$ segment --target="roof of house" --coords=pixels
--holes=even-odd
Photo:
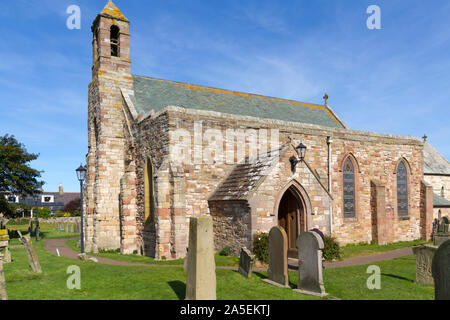
[[[235,166],[231,173],[220,185],[209,199],[211,201],[245,200],[258,185],[262,178],[267,175],[270,168],[277,162],[279,158],[288,148],[289,144],[286,144],[278,150],[271,152],[269,151],[265,157],[261,158],[261,157],[256,161],[248,161],[248,159],[244,162]]]
[[[441,174],[450,175],[450,162],[446,159],[433,147],[427,141],[424,144],[424,174]]]
[[[219,112],[237,115],[250,116],[262,118],[304,123],[337,128],[345,128],[345,125],[328,106],[312,104],[289,100],[213,88],[134,75],[134,97],[131,97],[137,112],[144,115],[153,110],[157,112],[169,106],[175,106],[184,108]]]
[[[434,193],[434,201],[433,206],[436,208],[445,208],[450,207],[450,201]]]

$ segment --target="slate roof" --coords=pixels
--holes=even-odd
[[[434,201],[433,206],[436,208],[450,208],[450,201],[434,193]]]
[[[133,75],[135,94],[131,98],[137,112],[144,115],[153,110],[157,112],[169,106],[174,106],[192,109],[221,112],[230,114],[305,123],[336,128],[345,128],[345,126],[328,106],[312,104],[251,94],[194,85],[189,84]]]
[[[450,165],[449,161],[442,156],[438,151],[427,142],[424,142],[424,174],[441,174],[450,175]]]
[[[269,151],[266,157],[258,159],[256,162],[249,163],[248,159],[243,163],[236,165],[229,176],[224,181],[216,190],[209,200],[210,201],[244,200],[248,198],[252,190],[256,188],[263,177],[267,175],[270,169],[278,160],[281,155],[286,151],[290,144],[286,144],[279,149],[273,152]]]

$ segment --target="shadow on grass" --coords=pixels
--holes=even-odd
[[[168,283],[172,289],[176,294],[180,301],[181,300],[185,300],[186,289],[186,285],[184,282],[178,281],[170,281],[172,282],[168,282]]]
[[[404,277],[390,274],[385,274],[383,273],[380,275],[393,278],[406,281],[413,283],[414,283],[414,280],[409,279]]]

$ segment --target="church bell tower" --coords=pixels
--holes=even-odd
[[[89,86],[88,129],[89,133],[89,151],[87,157],[87,176],[85,188],[85,208],[86,218],[85,235],[86,251],[95,252],[101,249],[120,249],[120,212],[119,208],[120,180],[124,173],[126,140],[124,136],[124,122],[122,90],[133,90],[133,81],[131,73],[129,21],[115,5],[111,0],[105,6],[92,25],[93,39],[92,43],[93,53],[92,80]]]

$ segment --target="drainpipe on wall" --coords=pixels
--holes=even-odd
[[[331,195],[331,145],[333,142],[332,137],[328,136],[327,138],[328,152],[328,191]],[[330,204],[329,213],[330,211],[329,220],[330,218],[329,224],[330,222],[330,236],[332,236],[333,228],[333,220],[332,218],[333,204],[331,200]]]

